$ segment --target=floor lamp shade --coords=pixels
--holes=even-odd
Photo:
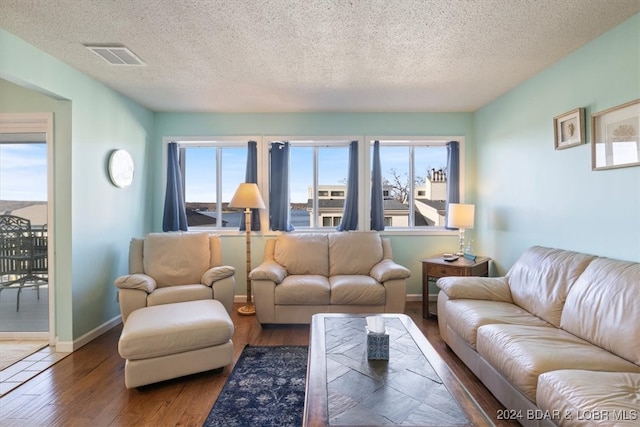
[[[457,255],[462,255],[464,252],[464,237],[465,229],[473,229],[474,223],[475,205],[471,204],[465,204],[449,203],[447,215],[447,227],[452,228],[459,228],[459,247]]]
[[[241,183],[230,201],[228,206],[234,208],[265,209],[265,205],[260,193],[258,186],[254,183]]]
[[[251,270],[251,209],[264,209],[265,205],[260,193],[258,186],[254,183],[241,183],[232,198],[228,206],[234,208],[244,208],[245,218],[246,252],[246,281],[247,301],[246,305],[239,308],[238,313],[242,315],[251,315],[255,314],[255,307],[252,301],[251,281],[249,277]]]

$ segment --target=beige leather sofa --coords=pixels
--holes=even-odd
[[[524,425],[634,425],[640,425],[640,264],[610,259],[552,248],[532,247],[525,252],[503,278],[449,277],[439,279],[438,318],[440,332],[444,340],[508,410],[496,415],[500,417],[517,421]]]
[[[250,272],[258,321],[262,324],[309,324],[313,314],[325,312],[364,313],[388,312],[403,313],[406,301],[406,278],[410,277],[410,270],[392,261],[392,248],[389,240],[380,236],[378,232],[337,232],[320,234],[287,233],[266,241],[263,263]]]
[[[134,310],[144,307],[188,301],[215,299],[221,302],[229,314],[232,310],[235,291],[235,267],[222,265],[222,248],[219,236],[198,232],[170,232],[168,233],[150,233],[144,239],[134,238],[130,240],[129,259],[129,274],[116,279],[115,285],[118,289],[118,297],[124,323]]]

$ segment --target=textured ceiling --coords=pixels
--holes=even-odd
[[[391,111],[474,111],[640,11],[640,0],[226,0],[0,0],[0,27],[155,111],[224,112]],[[84,44],[124,44],[148,65],[144,67],[113,67],[85,48]]]

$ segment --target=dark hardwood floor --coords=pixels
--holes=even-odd
[[[117,352],[117,344],[121,329],[121,324],[91,342],[0,399],[0,425],[4,427],[15,426],[178,426],[201,426],[232,370],[231,365],[219,373],[209,372],[130,390],[124,387],[124,361]],[[503,407],[440,339],[436,318],[422,319],[421,303],[413,302],[407,304],[406,314],[410,316],[482,408],[497,426],[518,425],[496,420],[496,413]],[[309,345],[309,326],[289,326],[262,328],[254,317],[243,317],[234,313],[232,317],[236,328],[233,339],[235,351],[234,365],[245,345]]]

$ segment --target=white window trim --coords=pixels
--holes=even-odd
[[[267,197],[264,202],[267,207],[267,227],[263,229],[277,236],[280,232],[269,230],[268,217],[268,211],[269,165],[268,153],[271,142],[285,141],[289,142],[292,147],[298,146],[311,147],[348,147],[352,141],[357,141],[359,149],[363,145],[364,141],[363,136],[320,136],[264,135],[263,139],[265,146],[264,162],[262,167],[263,181],[267,190]],[[330,230],[330,227],[310,227],[302,229],[296,229],[297,232],[317,232],[326,232]],[[363,212],[362,201],[362,197],[359,197],[358,205],[359,219],[359,224],[363,224],[362,219]],[[314,163],[314,173],[313,184],[316,188],[318,184],[317,180],[318,172]],[[317,192],[314,192],[314,204],[317,205],[318,201],[318,197]],[[362,180],[359,178],[359,193],[362,193]],[[358,149],[359,162],[362,160],[361,155],[363,150]],[[259,175],[261,175],[260,168],[259,169]]]
[[[465,203],[466,169],[466,150],[465,137],[461,136],[427,136],[421,135],[417,136],[403,135],[398,136],[388,135],[366,135],[363,140],[367,142],[367,148],[370,148],[374,141],[379,140],[382,146],[406,146],[410,144],[416,146],[431,146],[435,143],[441,144],[445,146],[449,141],[459,141],[460,173],[459,179],[460,183],[460,203]],[[443,235],[448,236],[459,232],[456,230],[448,230],[442,227],[422,227],[418,228],[400,227],[389,228],[385,227],[381,234],[386,235]],[[369,149],[365,150],[358,151],[367,158],[362,160],[366,163],[364,169],[361,173],[359,183],[370,182],[371,161],[370,160]],[[369,187],[363,192],[361,191],[366,206],[370,206],[370,201],[371,197]],[[365,224],[366,230],[370,230],[370,221],[368,218]],[[366,176],[362,177],[364,172]]]
[[[460,203],[465,203],[466,185],[466,147],[465,136],[418,136],[402,135],[398,136],[390,135],[339,136],[331,135],[327,136],[273,135],[217,135],[215,136],[166,136],[162,138],[163,143],[162,164],[162,188],[166,188],[167,146],[170,142],[177,142],[182,145],[202,145],[203,141],[209,145],[228,146],[230,142],[245,143],[252,140],[257,142],[258,162],[258,175],[257,184],[260,189],[266,208],[260,211],[261,231],[256,233],[267,237],[281,234],[281,232],[269,230],[269,151],[270,143],[278,141],[288,141],[293,145],[299,145],[324,147],[337,146],[348,146],[351,141],[358,141],[359,173],[359,181],[358,218],[359,230],[370,231],[370,184],[371,174],[370,145],[374,140],[384,141],[383,145],[406,145],[409,141],[416,145],[431,145],[435,142],[445,145],[448,141],[459,141],[460,165]],[[446,236],[457,234],[457,230],[449,230],[439,227],[407,228],[397,228],[383,230],[382,235],[441,235]],[[237,235],[245,233],[238,230],[223,228],[199,228],[199,230],[210,230],[222,235]],[[327,227],[313,228],[297,229],[296,232],[327,232]]]
[[[258,186],[260,190],[267,209],[261,210],[260,214],[261,230],[268,230],[269,225],[268,220],[268,189],[261,180],[261,155],[262,137],[255,135],[217,135],[215,136],[168,136],[162,138],[163,143],[162,166],[162,188],[166,188],[167,174],[167,148],[169,143],[174,142],[178,142],[179,148],[186,146],[198,146],[229,147],[230,143],[245,144],[249,141],[256,141],[258,148]],[[198,227],[197,231],[210,231],[220,235],[243,235],[246,233],[238,229],[219,227]],[[267,232],[262,231],[257,234],[267,234]],[[196,230],[191,227],[190,230]]]

